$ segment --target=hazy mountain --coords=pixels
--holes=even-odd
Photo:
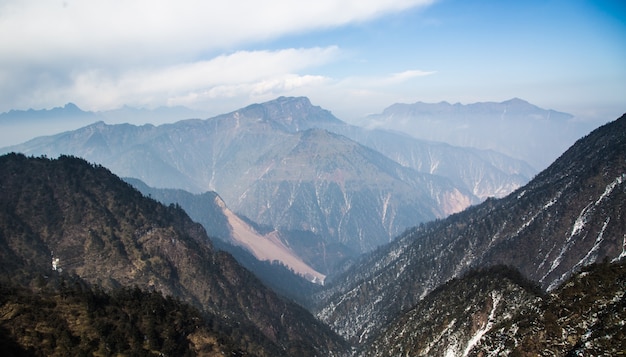
[[[386,130],[370,129],[347,125],[332,125],[324,128],[348,137],[381,153],[404,166],[409,167],[421,172],[443,176],[450,179],[456,186],[463,187],[481,200],[491,197],[502,197],[527,183],[537,172],[527,163],[492,150],[486,150],[464,147],[453,146],[446,143],[420,140],[410,136]]]
[[[470,147],[493,150],[524,160],[540,170],[546,167],[579,138],[597,126],[597,123],[586,123],[578,121],[570,114],[540,108],[518,98],[499,103],[493,102],[474,103],[465,105],[459,103],[451,104],[446,102],[432,103],[395,104],[385,109],[382,113],[373,115],[358,121],[359,125],[374,128],[384,128],[405,133],[417,138],[443,142],[458,146]]]
[[[91,112],[84,112],[73,103],[69,103],[62,107],[56,107],[51,109],[33,110],[35,109],[23,110],[13,110],[4,113],[0,113],[0,146],[14,145],[31,139],[38,136],[54,134],[69,130],[73,130],[103,119],[98,114]]]
[[[400,312],[411,308],[436,287],[470,269],[501,264],[512,266],[544,289],[553,289],[575,272],[587,265],[607,259],[618,260],[625,256],[626,219],[623,212],[626,193],[626,115],[596,130],[578,141],[557,160],[528,184],[503,199],[492,199],[442,220],[425,224],[408,231],[389,245],[376,251],[333,282],[328,290],[320,295],[322,302],[317,315],[344,336],[355,341],[365,341]]]
[[[342,350],[345,343],[304,309],[278,296],[258,281],[251,273],[244,269],[228,254],[214,250],[202,226],[193,222],[178,205],[165,206],[144,196],[103,167],[91,165],[80,159],[64,156],[56,160],[10,154],[0,157],[0,188],[0,279],[25,286],[37,286],[39,281],[62,274],[76,277],[91,284],[109,289],[137,286],[143,290],[152,290],[179,298],[196,306],[213,319],[219,331],[228,331],[230,338],[243,350],[255,355],[326,355]]]
[[[525,162],[494,151],[454,146],[438,142],[420,140],[408,135],[389,130],[369,129],[348,124],[335,118],[330,112],[311,105],[307,98],[280,98],[260,105],[267,115],[279,121],[281,127],[293,132],[314,128],[319,128],[345,136],[381,153],[404,166],[415,169],[420,172],[443,176],[451,180],[459,187],[463,187],[482,200],[491,197],[502,197],[528,182],[528,180],[538,172]],[[252,106],[256,110],[261,110],[255,106]]]
[[[13,110],[0,114],[0,147],[18,144],[39,136],[49,135],[80,128],[98,121],[105,121],[112,124],[129,122],[140,123],[151,123],[155,124],[173,122],[185,119],[206,117],[206,113],[184,107],[161,107],[153,109],[126,107],[105,111],[84,111],[73,103],[68,103],[64,106],[46,109]]]
[[[312,105],[306,98],[280,98],[276,101],[253,105],[235,112],[206,120],[188,120],[160,126],[107,125],[101,122],[75,131],[37,139],[4,150],[54,157],[65,152],[104,165],[120,176],[138,178],[153,187],[179,188],[196,193],[212,190],[218,192],[230,209],[259,223],[283,231],[310,231],[323,238],[331,245],[342,244],[356,252],[364,252],[389,241],[409,226],[460,211],[479,199],[462,187],[457,187],[447,178],[420,172],[400,165],[382,154],[339,135],[320,129],[305,129],[309,126],[341,123],[328,112]]]
[[[397,356],[401,355],[422,356],[472,356],[545,355],[568,356],[572,355],[615,356],[626,348],[626,334],[622,324],[626,316],[625,290],[626,278],[626,264],[595,264],[572,277],[550,294],[543,294],[522,278],[519,274],[504,267],[495,267],[485,271],[475,271],[461,278],[450,281],[430,294],[409,311],[403,314],[385,329],[365,351],[364,356]]]

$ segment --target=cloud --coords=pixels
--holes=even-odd
[[[394,84],[399,82],[403,82],[414,78],[432,75],[436,73],[436,71],[411,70],[401,72],[393,74],[386,79],[387,84]]]
[[[345,87],[360,88],[367,91],[381,89],[385,87],[394,86],[407,82],[416,78],[434,75],[437,71],[428,71],[412,69],[386,75],[370,76],[364,76],[350,77],[342,79],[338,86]]]
[[[196,105],[203,100],[225,98],[236,96],[257,96],[267,93],[287,91],[313,83],[319,83],[325,79],[320,76],[295,74],[300,70],[307,69],[332,61],[340,52],[338,48],[333,46],[325,48],[289,49],[274,51],[239,51],[229,55],[221,55],[210,60],[144,69],[132,69],[115,75],[109,72],[97,70],[77,71],[67,87],[57,89],[58,96],[71,98],[85,107],[91,109],[108,109],[117,107],[123,104],[152,107],[166,104],[173,105]]]
[[[378,0],[356,1],[321,0],[312,2],[298,2],[290,0],[273,0],[263,1],[241,0],[220,1],[186,0],[169,1],[157,0],[93,0],[89,1],[69,0],[64,1],[8,0],[0,4],[0,33],[12,35],[3,37],[3,53],[13,54],[4,63],[28,60],[47,60],[69,56],[78,59],[138,63],[156,55],[163,55],[167,58],[182,56],[199,55],[208,51],[231,49],[235,46],[295,33],[317,29],[334,27],[375,18],[384,14],[431,3],[431,0]]]
[[[336,61],[341,51],[335,46],[265,50],[250,50],[269,41],[310,31],[327,29],[370,20],[387,14],[430,4],[433,0],[323,0],[311,2],[284,0],[253,1],[249,0],[214,1],[194,0],[100,0],[80,1],[0,0],[0,33],[9,34],[0,41],[0,111],[16,108],[59,106],[70,100],[92,110],[108,109],[124,104],[149,106],[175,102],[180,98],[205,98],[249,91],[249,96],[296,89],[329,81],[323,75],[312,73],[313,68]]]

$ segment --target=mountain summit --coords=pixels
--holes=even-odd
[[[235,115],[240,115],[246,117],[255,117],[272,123],[282,130],[293,132],[322,127],[328,125],[341,125],[343,123],[328,111],[318,106],[313,106],[307,97],[280,97],[276,99],[262,104],[253,104],[235,112]]]

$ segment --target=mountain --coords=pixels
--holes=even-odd
[[[46,135],[76,129],[102,119],[98,114],[91,112],[84,111],[72,103],[67,103],[65,106],[48,109],[36,110],[32,109],[26,110],[12,110],[4,113],[0,113],[0,146],[14,145],[31,139],[37,136]]]
[[[491,197],[503,197],[528,182],[538,172],[524,161],[515,159],[495,151],[454,146],[441,142],[435,142],[422,140],[392,131],[377,129],[369,129],[348,125],[325,126],[326,129],[350,138],[381,153],[404,166],[412,168],[420,172],[443,176],[449,179],[458,187],[462,187],[469,191],[481,201]]]
[[[328,282],[328,288],[317,297],[321,300],[316,315],[346,338],[362,342],[375,335],[384,325],[401,312],[411,308],[438,286],[470,269],[499,265],[507,265],[519,270],[524,276],[550,291],[554,289],[572,274],[587,265],[607,259],[617,261],[626,256],[625,246],[626,226],[624,215],[624,203],[626,199],[626,115],[601,127],[578,141],[549,167],[538,175],[528,184],[502,199],[491,199],[445,219],[422,225],[408,231],[389,245],[379,249],[350,268],[344,275]]]
[[[463,187],[472,193],[481,200],[491,197],[502,197],[529,181],[538,172],[524,161],[514,159],[495,151],[453,146],[445,143],[420,140],[413,137],[390,130],[372,129],[351,125],[337,119],[330,112],[311,104],[307,98],[289,98],[281,97],[274,101],[251,106],[245,109],[262,110],[264,115],[278,121],[281,127],[292,132],[316,128],[342,135],[379,152],[404,166],[412,168],[420,172],[442,176],[451,180],[459,187]]]
[[[138,178],[153,187],[182,189],[195,193],[215,191],[234,212],[262,225],[282,231],[310,231],[332,246],[343,245],[356,253],[366,252],[391,240],[407,228],[426,221],[447,216],[492,195],[501,196],[525,183],[533,170],[518,161],[507,164],[505,156],[421,142],[387,132],[376,147],[381,150],[387,148],[384,155],[335,132],[348,134],[365,142],[375,135],[349,126],[333,116],[329,111],[312,105],[307,98],[280,98],[266,103],[254,104],[240,110],[205,120],[189,120],[158,126],[107,125],[101,122],[72,132],[34,139],[22,145],[5,148],[5,152],[17,151],[32,155],[47,155],[72,154],[106,166],[120,176]]]
[[[550,294],[544,294],[516,272],[505,267],[495,267],[485,270],[471,272],[461,278],[452,280],[438,288],[388,326],[361,355],[366,356],[388,356],[409,355],[413,356],[524,355],[555,355],[559,356],[580,355],[619,355],[626,347],[626,338],[623,324],[626,317],[625,293],[626,275],[626,263],[612,264],[603,263],[587,267],[573,276]]]
[[[446,178],[410,169],[371,149],[339,135],[320,129],[305,129],[305,125],[340,122],[326,111],[312,106],[306,98],[283,98],[269,103],[252,105],[239,111],[206,120],[188,120],[160,126],[107,125],[101,122],[75,131],[35,139],[23,145],[11,147],[5,150],[52,157],[68,153],[104,165],[120,176],[138,178],[153,187],[182,189],[195,193],[217,191],[229,208],[255,222],[283,231],[310,231],[326,240],[331,245],[343,244],[356,253],[368,251],[390,240],[405,229],[417,223],[443,217],[463,209],[479,200],[462,187],[458,188]]]
[[[481,102],[464,105],[459,103],[451,104],[447,102],[431,103],[395,104],[385,109],[382,113],[369,116],[358,121],[361,126],[380,128],[399,131],[421,139],[444,142],[457,146],[494,150],[525,161],[529,163],[538,170],[544,169],[579,138],[595,128],[595,123],[587,123],[577,120],[570,114],[540,108],[519,98],[514,98],[503,102]]]
[[[11,110],[8,112],[0,113],[0,123],[4,125],[11,124],[16,125],[27,120],[31,124],[43,124],[47,121],[63,120],[78,121],[87,123],[92,122],[97,118],[97,114],[82,110],[73,103],[68,103],[62,107],[56,107],[51,109],[33,110],[35,109],[23,110]]]
[[[325,275],[316,270],[324,267],[311,267],[309,261],[326,261],[338,264],[342,257],[335,258],[330,254],[324,259],[311,259],[306,246],[294,244],[287,245],[288,241],[297,242],[300,232],[279,232],[273,229],[260,227],[237,215],[227,208],[221,198],[214,192],[206,192],[202,194],[193,194],[179,189],[158,189],[149,187],[138,179],[126,178],[126,181],[145,195],[166,205],[179,204],[193,220],[203,225],[216,248],[230,253],[241,264],[249,270],[254,272],[257,277],[274,290],[297,301],[302,305],[308,304],[308,299],[317,286],[312,285],[323,284]],[[290,239],[283,239],[286,235]],[[314,249],[323,252],[323,249]],[[342,249],[336,249],[339,253]]]
[[[343,350],[345,343],[303,308],[276,295],[236,262],[230,255],[215,250],[201,225],[192,221],[180,207],[175,205],[165,206],[144,196],[102,166],[89,164],[81,159],[65,156],[55,160],[44,158],[28,158],[20,154],[10,154],[0,157],[0,188],[0,278],[12,284],[35,288],[47,279],[54,279],[58,276],[74,277],[93,286],[108,290],[136,286],[145,291],[156,291],[166,296],[175,297],[195,306],[216,322],[217,331],[228,331],[233,342],[245,352],[255,355],[331,355]]]
[[[184,107],[161,107],[153,109],[137,108],[126,106],[117,109],[104,111],[87,111],[83,110],[73,103],[68,103],[62,107],[46,109],[11,110],[0,114],[0,146],[16,145],[39,136],[49,135],[80,128],[98,121],[105,121],[109,123],[123,123],[127,122],[142,123],[167,123],[185,119],[206,117],[206,113]]]

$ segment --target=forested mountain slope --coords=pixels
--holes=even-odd
[[[202,226],[192,221],[180,207],[174,205],[166,206],[144,196],[103,167],[89,164],[81,159],[63,156],[56,160],[44,158],[28,158],[16,153],[0,157],[0,250],[0,272],[3,280],[24,286],[36,286],[38,280],[58,273],[74,275],[92,285],[110,289],[137,286],[143,290],[155,291],[182,299],[217,319],[231,331],[233,341],[244,351],[260,355],[307,355],[332,354],[343,349],[344,343],[306,310],[278,296],[259,282],[251,273],[244,269],[228,254],[214,250]]]

